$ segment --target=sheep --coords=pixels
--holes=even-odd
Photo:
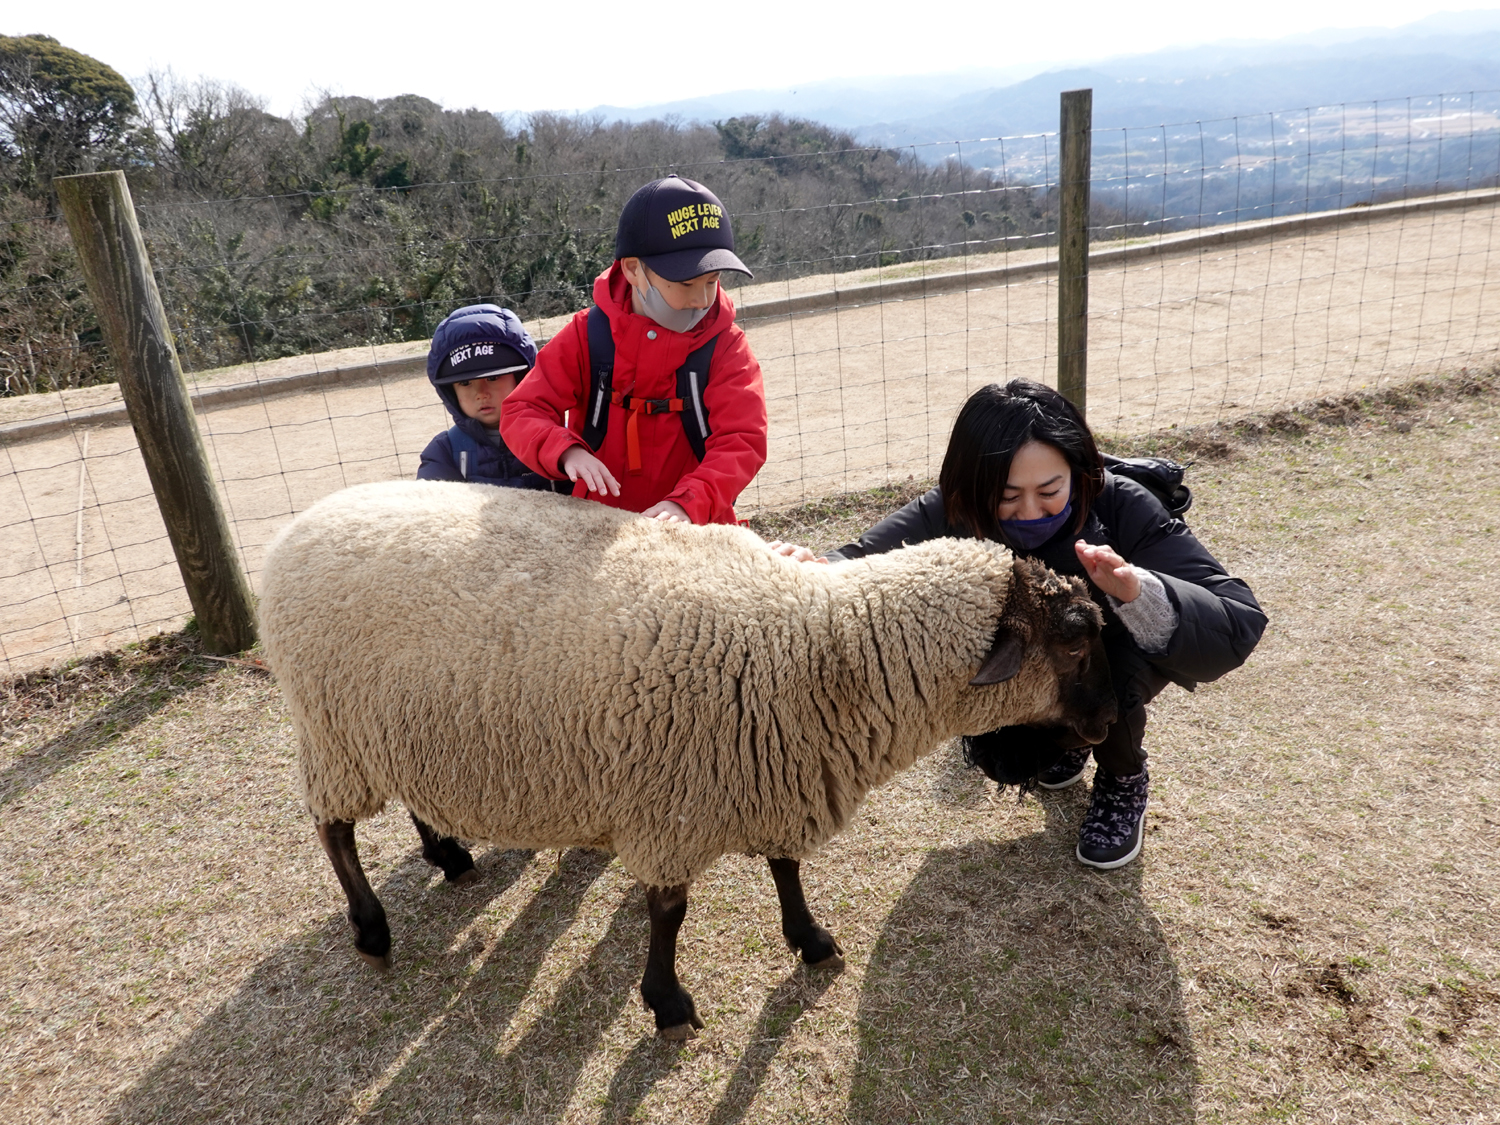
[[[1065,725],[1097,743],[1116,714],[1096,609],[1084,586],[985,541],[940,540],[864,560],[810,567],[775,555],[747,528],[654,522],[592,502],[472,483],[391,482],[353,487],[318,502],[276,535],[265,556],[259,612],[263,643],[296,729],[303,796],[347,898],[357,951],[377,968],[389,966],[390,928],[357,860],[353,825],[400,799],[418,825],[425,857],[456,882],[475,877],[471,856],[454,837],[506,847],[610,849],[645,887],[652,937],[641,993],[664,1039],[690,1038],[703,1024],[675,972],[676,941],[691,883],[725,852],[767,856],[782,908],[784,937],[809,965],[841,966],[843,950],[806,907],[799,863],[847,825],[864,795],[951,738],[1033,721]]]

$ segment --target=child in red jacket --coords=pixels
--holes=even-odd
[[[721,270],[751,273],[735,254],[728,213],[716,196],[701,184],[674,175],[643,186],[626,202],[617,227],[616,262],[594,282],[595,308],[578,313],[540,352],[535,367],[502,405],[500,433],[507,446],[533,470],[550,479],[574,481],[574,494],[659,519],[704,523],[735,523],[734,502],[766,460],[767,416],[760,368],[735,317],[734,305],[718,284]]]

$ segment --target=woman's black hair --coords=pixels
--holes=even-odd
[[[1018,790],[1018,798],[1036,789],[1038,776],[1061,759],[1065,752],[1066,740],[1071,732],[1058,728],[1031,726],[1010,726],[976,736],[965,736],[961,740],[965,761],[972,768],[979,768],[1003,789],[1014,784]]]
[[[1016,378],[1003,386],[992,383],[975,392],[964,404],[955,423],[938,480],[948,522],[976,536],[1015,546],[1004,534],[997,514],[1015,453],[1030,441],[1042,441],[1056,448],[1072,468],[1071,497],[1074,519],[1072,535],[1080,532],[1104,484],[1104,466],[1092,434],[1079,411],[1058,391],[1030,380]]]

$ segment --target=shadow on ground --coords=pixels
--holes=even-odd
[[[573,849],[496,939],[486,947],[472,923],[518,880],[531,854],[493,851],[476,857],[482,878],[467,888],[451,889],[413,852],[376,889],[392,922],[394,968],[381,976],[357,960],[341,909],[262,959],[242,986],[127,1092],[107,1118],[110,1125],[238,1121],[327,1122],[355,1113],[363,1121],[555,1122],[564,1116],[589,1061],[626,1005],[636,1005],[649,936],[644,899],[638,889],[620,904],[583,961],[558,983],[538,979],[549,950],[575,921],[589,888],[609,864],[609,855]],[[766,998],[753,1035],[710,1118],[714,1125],[732,1125],[743,1117],[800,1014],[834,978],[798,969]],[[632,1120],[654,1087],[682,1061],[682,1046],[657,1040],[649,1014],[641,1012],[641,1039],[615,1069],[600,1109],[608,1121]],[[538,1015],[522,1014],[517,1038],[511,1030],[528,995],[546,996]]]
[[[365,1121],[557,1122],[566,1116],[586,1070],[626,1005],[635,1003],[649,932],[639,892],[626,896],[584,958],[560,981],[540,976],[549,951],[574,923],[608,856],[570,850],[499,935],[473,923],[522,876],[530,854],[492,851],[477,856],[482,879],[468,888],[450,889],[414,851],[377,888],[392,921],[396,967],[380,976],[357,960],[341,909],[262,959],[244,983],[120,1099],[107,1119],[112,1124],[248,1121],[324,1122],[356,1116]],[[1138,865],[1109,875],[1086,871],[1072,857],[1072,843],[1087,792],[1049,795],[1046,830],[1014,841],[976,843],[930,854],[891,914],[871,954],[861,995],[849,1117],[855,1122],[1093,1120],[1187,1123],[1193,1120],[1197,1070],[1176,972],[1160,927],[1140,898]],[[798,969],[770,993],[721,1093],[705,1110],[712,1125],[732,1125],[746,1118],[799,1016],[834,979]],[[634,1120],[660,1082],[685,1061],[681,1047],[658,1041],[640,1012],[641,1038],[614,1070],[597,1106],[602,1121]]]
[[[394,970],[379,975],[357,960],[342,909],[288,942],[259,964],[245,983],[123,1097],[106,1119],[115,1125],[137,1122],[329,1121],[359,1106],[374,1120],[406,1121],[416,1101],[424,1120],[452,1109],[505,1103],[507,1092],[496,1070],[496,1046],[538,973],[550,947],[572,924],[587,891],[608,864],[609,856],[577,849],[563,854],[558,867],[489,949],[467,931],[474,920],[518,879],[531,853],[493,852],[476,856],[482,880],[464,889],[448,888],[418,856],[410,855],[377,889],[392,921]],[[613,972],[597,981],[586,967],[563,984],[547,1013],[527,1036],[555,1036],[558,1049],[545,1075],[529,1075],[519,1089],[539,1083],[570,1089],[590,1046],[586,1028],[603,1028],[632,993],[646,935],[641,919],[622,907],[588,966],[623,952],[630,979]],[[515,1051],[538,1057],[534,1044]]]
[[[532,924],[518,920],[496,944],[484,968],[466,988],[461,1005],[448,1014],[401,1067],[369,1110],[367,1120],[392,1123],[419,1120],[552,1122],[563,1116],[588,1060],[626,1004],[639,1004],[638,987],[649,936],[644,899],[637,890],[616,909],[606,930],[579,965],[553,988],[541,1011],[516,1041],[503,1047],[499,1041],[533,984],[542,956],[567,925],[548,926],[544,919],[555,910],[539,896],[525,910],[538,916]],[[609,856],[569,852],[586,858],[571,862],[596,864],[595,877],[608,864]],[[648,1017],[641,1015],[643,1034],[652,1026]],[[650,1081],[666,1070],[653,1070]]]
[[[67,768],[103,748],[175,700],[197,688],[223,670],[222,666],[196,656],[196,639],[184,642],[182,633],[158,640],[159,645],[172,644],[164,653],[135,661],[132,686],[74,725],[44,743],[25,752],[0,773],[0,807],[10,803]],[[116,660],[115,654],[106,654],[95,662]]]
[[[1087,785],[1046,797],[1045,831],[1012,841],[982,841],[930,854],[886,922],[865,975],[858,1015],[859,1052],[851,1087],[850,1120],[864,1122],[1038,1121],[1043,1120],[1185,1123],[1193,1121],[1197,1069],[1177,973],[1160,926],[1140,897],[1140,874],[1150,855],[1115,873],[1094,873],[1077,864],[1072,848],[1087,799]]]

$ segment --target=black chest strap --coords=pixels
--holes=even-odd
[[[584,440],[594,452],[601,447],[608,429],[611,404],[631,412],[632,424],[640,413],[678,412],[694,456],[701,462],[705,454],[707,437],[711,434],[709,410],[703,396],[708,382],[717,335],[689,354],[685,362],[676,372],[676,398],[672,400],[648,400],[615,393],[612,387],[615,349],[608,317],[598,306],[589,309],[587,320],[590,384],[582,433]]]

